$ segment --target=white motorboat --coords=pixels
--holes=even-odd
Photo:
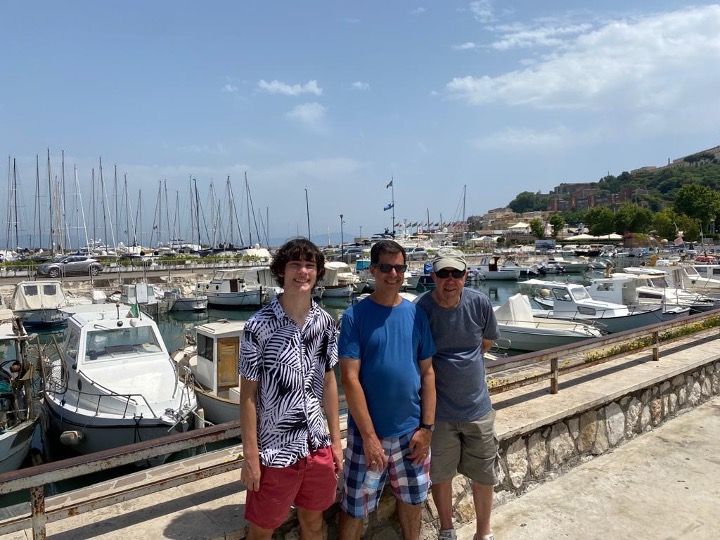
[[[591,322],[604,331],[610,333],[619,332],[661,322],[667,320],[661,306],[647,309],[593,299],[585,287],[581,284],[539,280],[529,280],[520,284],[522,289],[530,289],[534,301],[546,309],[533,310],[533,315],[542,317],[566,319],[583,322]],[[689,310],[683,314],[687,315]]]
[[[263,293],[261,284],[248,282],[245,276],[245,269],[222,269],[217,270],[210,281],[199,281],[196,286],[196,295],[207,296],[208,305],[224,307],[258,307],[262,305]]]
[[[184,311],[199,312],[207,310],[208,306],[208,300],[206,295],[184,295],[177,289],[173,289],[167,292],[163,295],[168,298],[170,302],[170,306],[169,311],[176,312]]]
[[[591,296],[596,299],[616,302],[631,305],[637,304],[646,305],[661,305],[665,307],[666,311],[678,308],[689,309],[690,314],[712,310],[720,307],[720,300],[701,294],[669,286],[665,272],[647,267],[630,267],[627,271],[614,273],[602,278],[593,279],[591,285],[587,287]]]
[[[694,292],[717,295],[720,291],[720,276],[717,276],[706,270],[702,276],[694,266],[685,264],[665,267],[660,268],[667,273],[668,281],[672,286]]]
[[[571,258],[566,259],[561,255],[555,254],[548,258],[548,265],[558,265],[562,268],[564,273],[582,273],[587,271],[590,267],[589,261],[585,259]]]
[[[59,326],[66,323],[68,316],[61,310],[69,304],[59,280],[23,281],[17,283],[10,303],[10,307],[18,317],[22,318],[24,326]]]
[[[528,297],[519,293],[510,297],[503,305],[493,307],[500,331],[500,337],[510,349],[525,351],[535,351],[575,343],[579,341],[601,336],[602,332],[597,328],[585,322],[534,316]]]
[[[0,474],[19,469],[25,460],[31,447],[34,432],[38,422],[29,380],[25,375],[30,368],[26,354],[28,337],[20,324],[4,321],[0,325]]]
[[[44,366],[44,400],[51,422],[60,434],[60,442],[73,447],[80,453],[88,453],[109,449],[185,431],[190,427],[197,404],[194,389],[180,378],[175,363],[171,359],[156,323],[147,316],[134,317],[129,305],[95,304],[78,308],[69,319],[66,337],[58,358],[48,359]]]
[[[340,261],[326,261],[324,266],[325,272],[323,279],[319,281],[319,285],[324,287],[323,298],[349,298],[356,292],[356,288],[360,286],[360,279],[357,274],[353,272],[351,267],[347,263]]]
[[[199,325],[194,328],[193,336],[184,347],[175,351],[172,356],[186,375],[186,380],[192,380],[198,399],[199,405],[203,410],[206,421],[216,424],[240,419],[239,400],[240,396],[238,364],[241,339],[246,321],[230,321],[226,319],[221,321]]]
[[[482,258],[479,264],[469,266],[469,271],[477,272],[483,275],[483,279],[488,280],[516,280],[520,277],[522,270],[520,266],[513,262],[499,264],[500,257],[495,255]]]

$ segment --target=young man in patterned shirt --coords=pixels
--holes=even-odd
[[[270,269],[284,292],[254,315],[245,325],[240,354],[241,395],[240,402],[244,460],[241,471],[241,481],[248,487],[245,518],[250,524],[248,540],[271,539],[274,530],[286,520],[292,504],[296,505],[302,538],[323,538],[324,521],[321,513],[336,501],[337,476],[342,470],[342,453],[339,423],[337,384],[333,368],[337,362],[336,326],[332,318],[312,300],[312,290],[324,273],[324,256],[311,241],[302,238],[289,241],[277,250]]]

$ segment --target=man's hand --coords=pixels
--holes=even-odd
[[[255,456],[253,457],[246,457],[244,458],[241,470],[241,481],[249,491],[258,491],[260,487],[261,471],[259,460],[259,456]]]
[[[417,429],[411,439],[409,446],[411,452],[408,456],[414,466],[418,466],[424,463],[430,452],[430,446],[432,435],[431,431],[427,429]]]
[[[342,475],[344,464],[344,458],[342,448],[340,441],[336,443],[332,444],[331,448],[333,456],[335,467],[335,471],[338,476]]]
[[[387,465],[388,459],[383,449],[380,441],[376,435],[373,434],[363,439],[363,446],[367,469],[370,470],[380,471],[384,470]]]

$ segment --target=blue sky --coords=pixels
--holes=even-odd
[[[306,189],[312,237],[320,241],[340,231],[340,213],[344,216],[344,237],[377,232],[392,226],[388,183],[393,177],[396,221],[461,220],[465,185],[464,217],[507,205],[521,190],[547,192],[559,183],[595,181],[606,175],[657,164],[720,144],[720,5],[709,2],[610,0],[602,2],[550,1],[428,1],[424,2],[250,1],[59,2],[10,0],[1,4],[0,56],[4,70],[0,90],[0,150],[15,160],[24,206],[17,213],[28,231],[35,222],[35,155],[40,154],[40,179],[47,179],[46,152],[50,148],[52,177],[60,175],[60,151],[65,151],[66,191],[76,164],[85,207],[90,204],[91,172],[102,161],[109,200],[113,198],[113,166],[127,183],[133,217],[142,199],[142,228],[151,228],[161,184],[166,186],[173,223],[177,198],[183,227],[189,228],[190,178],[196,178],[205,219],[210,221],[211,181],[224,227],[230,219],[222,214],[229,175],[241,222],[247,222],[244,173],[248,179],[257,221],[267,221],[272,239],[307,234]],[[48,207],[47,180],[39,199]],[[8,224],[7,208],[1,208],[2,222]]]

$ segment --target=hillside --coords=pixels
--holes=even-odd
[[[596,182],[578,184],[578,191],[591,192],[597,206],[609,206],[626,202],[632,202],[645,206],[655,212],[673,203],[675,194],[679,188],[688,183],[698,183],[715,190],[720,190],[720,160],[713,155],[699,161],[696,156],[705,156],[701,153],[686,157],[662,168],[642,169],[630,173],[624,172],[617,176],[608,176]],[[572,184],[564,184],[555,189],[553,193],[545,194],[522,192],[507,206],[517,213],[540,210],[544,211],[551,210],[550,204],[552,200],[563,199],[572,202],[576,197]],[[587,206],[583,208],[579,204],[562,210],[587,210]]]

